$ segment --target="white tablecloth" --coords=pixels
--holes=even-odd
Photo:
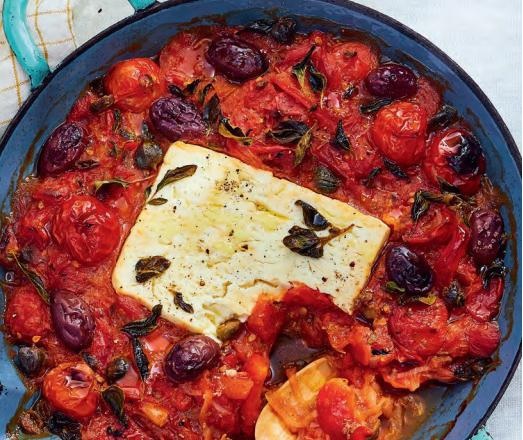
[[[395,18],[426,37],[442,49],[463,67],[487,94],[504,119],[521,149],[521,109],[522,103],[521,80],[521,0],[358,0],[362,4],[371,7]],[[29,24],[36,40],[48,56],[51,66],[55,66],[67,53],[112,23],[132,13],[132,9],[126,0],[30,0],[28,9],[30,15]],[[10,55],[0,30],[0,99],[3,103],[0,109],[0,135],[8,121],[29,92],[28,81]],[[521,440],[521,365],[513,381],[499,405],[487,423],[487,428],[495,440]]]

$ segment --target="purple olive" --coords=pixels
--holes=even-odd
[[[159,98],[152,105],[149,111],[151,121],[156,130],[166,137],[169,141],[173,142],[181,138],[189,138],[199,135],[205,131],[205,125],[201,116],[197,109],[192,103],[188,102],[177,96]]]
[[[410,97],[416,93],[418,88],[417,83],[417,79],[414,73],[408,67],[393,63],[380,66],[370,72],[365,80],[365,85],[368,91],[374,96],[384,98],[389,98],[396,99]]]
[[[471,236],[470,245],[470,253],[478,265],[489,265],[499,254],[502,246],[504,227],[503,219],[498,212],[486,209],[481,209],[474,212],[470,219]]]
[[[30,347],[28,346],[24,346],[19,349],[16,357],[15,362],[19,369],[27,376],[35,376],[40,372],[42,368],[44,363],[45,357],[44,351],[40,348],[34,346]]]
[[[84,132],[82,128],[73,123],[64,123],[55,129],[43,146],[37,165],[38,174],[44,176],[55,175],[71,168],[81,155],[85,149]]]
[[[450,167],[459,175],[467,175],[477,173],[480,162],[483,152],[478,139],[470,133],[464,132],[458,132],[459,139],[456,139],[455,154],[448,156],[447,161]]]
[[[433,274],[431,269],[423,257],[415,253],[405,246],[401,245],[396,245],[390,249],[386,257],[386,268],[389,278],[397,284],[401,288],[405,289],[406,293],[410,295],[417,296],[423,295],[429,292],[433,284]]]
[[[263,53],[254,46],[247,42],[237,38],[227,37],[221,37],[214,40],[210,45],[206,54],[207,60],[217,71],[232,81],[237,82],[242,82],[256,77],[262,74],[268,67],[268,63]]]
[[[92,340],[95,326],[93,317],[90,308],[80,297],[69,291],[62,290],[54,293],[51,303],[51,315],[56,334],[63,343],[69,348],[74,351],[78,351],[89,346]]]
[[[173,381],[177,383],[185,382],[194,379],[204,370],[213,367],[218,359],[220,350],[219,345],[212,339],[203,335],[194,335],[185,338],[175,344],[167,356],[165,363],[165,371],[168,377]]]

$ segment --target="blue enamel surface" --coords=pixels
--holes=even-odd
[[[129,2],[133,7],[136,11],[144,9],[151,6],[157,2],[154,0],[128,0]]]
[[[502,214],[512,236],[508,246],[506,261],[512,272],[507,278],[507,285],[500,313],[499,321],[503,338],[499,351],[500,365],[482,379],[473,396],[469,396],[471,384],[462,384],[444,389],[436,388],[426,390],[424,395],[433,396],[432,414],[413,438],[421,440],[440,437],[449,430],[447,439],[460,440],[468,438],[491,411],[519,359],[519,349],[521,341],[521,269],[518,257],[521,253],[521,193],[520,160],[514,144],[503,123],[484,95],[470,79],[447,58],[423,39],[395,22],[360,6],[345,1],[297,0],[202,0],[178,4],[163,4],[141,13],[104,33],[95,42],[90,42],[74,57],[67,59],[65,67],[57,69],[43,87],[34,95],[8,130],[0,146],[0,201],[4,200],[8,208],[10,187],[19,178],[21,166],[27,153],[38,150],[53,128],[63,120],[78,94],[90,80],[103,73],[111,63],[126,57],[154,55],[184,23],[198,24],[212,22],[212,16],[225,14],[227,24],[241,24],[267,16],[267,11],[281,15],[292,15],[298,18],[302,31],[318,27],[335,33],[343,26],[368,32],[386,43],[381,44],[384,54],[409,64],[442,81],[446,86],[443,98],[458,109],[471,123],[486,152],[488,163],[488,172],[494,182],[507,196],[508,206],[504,207]],[[12,414],[23,391],[11,364],[7,361],[5,345],[0,345],[0,379],[8,391],[0,396],[0,424],[5,425]],[[314,17],[329,21],[305,20]],[[470,402],[461,409],[463,403],[468,397]]]
[[[26,11],[28,0],[4,0],[3,11],[3,27],[7,40],[23,70],[28,74],[31,80],[31,85],[33,89],[39,86],[50,71],[48,64],[42,53],[35,43],[28,29],[26,21]]]

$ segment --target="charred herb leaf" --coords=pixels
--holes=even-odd
[[[89,89],[95,94],[99,96],[103,96],[105,94],[104,81],[104,76],[100,76],[92,80],[89,84]]]
[[[169,84],[168,87],[170,93],[175,96],[182,97],[184,96],[184,94],[181,88],[173,84]]]
[[[465,360],[454,366],[453,371],[456,378],[464,381],[475,380],[481,378],[492,366],[492,360],[489,358],[478,358],[472,359]]]
[[[220,324],[217,328],[217,337],[223,342],[230,340],[239,330],[241,326],[241,321],[235,318],[232,318]]]
[[[288,144],[297,143],[307,132],[309,128],[305,123],[293,120],[287,120],[279,123],[277,127],[273,130],[268,132],[268,135],[281,144]]]
[[[274,23],[274,22],[266,20],[260,19],[262,20],[256,20],[244,28],[249,31],[261,34],[269,34],[271,30]]]
[[[211,98],[205,105],[203,109],[203,118],[206,123],[212,126],[217,123],[217,121],[221,119],[221,113],[219,97],[215,93]]]
[[[393,281],[389,281],[385,284],[384,289],[384,290],[390,293],[401,294],[405,293],[405,288],[403,288],[399,286]]]
[[[123,426],[127,426],[128,422],[124,411],[124,407],[125,397],[122,389],[115,385],[112,385],[107,388],[101,393],[104,400],[108,405],[113,413],[119,421]]]
[[[184,166],[175,168],[175,169],[168,170],[162,179],[158,184],[156,190],[154,194],[158,193],[162,189],[166,186],[172,183],[191,176],[195,173],[197,169],[197,165],[186,165]]]
[[[159,206],[164,204],[167,203],[168,200],[164,198],[155,198],[153,199],[152,199],[147,203],[148,205]]]
[[[456,109],[449,105],[443,105],[440,111],[431,118],[428,123],[428,131],[430,132],[446,128],[450,125],[457,121],[458,117],[458,113]]]
[[[15,253],[8,254],[11,256],[20,270],[28,280],[29,280],[45,303],[50,304],[50,297],[40,276],[35,272],[26,267],[19,259]]]
[[[315,93],[319,93],[322,95],[326,88],[327,80],[325,76],[320,72],[316,69],[311,62],[309,65],[309,83],[312,89]]]
[[[171,264],[169,260],[161,256],[153,256],[149,257],[143,258],[137,262],[135,266],[136,276],[136,282],[143,283],[151,279],[151,278],[159,276],[169,268]]]
[[[442,192],[447,192],[456,194],[460,194],[460,190],[455,186],[451,184],[442,178],[438,176],[437,178],[440,188]]]
[[[125,376],[129,368],[129,363],[126,358],[121,357],[117,357],[108,364],[106,368],[106,377],[109,383],[113,383],[117,381]]]
[[[337,126],[334,138],[332,140],[332,144],[336,147],[347,152],[350,151],[351,146],[350,141],[345,132],[344,129],[342,120],[338,120]]]
[[[98,359],[93,355],[90,354],[86,352],[82,352],[81,355],[87,365],[94,371],[96,371],[98,367],[99,363]]]
[[[381,167],[374,167],[369,174],[362,182],[366,188],[371,188],[376,177],[380,174],[382,170]]]
[[[119,131],[121,127],[122,117],[121,111],[118,109],[113,109],[114,122],[113,125],[112,129],[115,133],[119,132]]]
[[[292,67],[292,73],[297,79],[302,89],[304,88],[305,82],[306,73],[309,65],[312,54],[317,47],[313,44],[303,59]]]
[[[246,136],[241,129],[242,128],[232,126],[228,118],[221,118],[218,129],[219,134],[224,137],[234,139],[238,141],[247,146],[252,144],[252,138]]]
[[[305,157],[306,153],[311,146],[312,136],[312,132],[315,126],[313,126],[304,134],[298,142],[295,151],[294,165],[295,167],[302,163],[302,162]]]
[[[324,193],[329,194],[333,193],[339,188],[340,182],[339,178],[328,168],[322,165],[321,165],[314,169],[314,180],[315,186],[320,192]]]
[[[345,99],[349,99],[356,95],[358,92],[358,88],[352,84],[350,84],[347,88],[342,95],[342,98]]]
[[[382,98],[384,99],[380,99],[364,104],[363,103],[360,107],[360,112],[363,114],[371,114],[376,112],[382,108],[383,107],[390,104],[392,100],[388,98]]]
[[[105,95],[91,104],[90,107],[90,111],[93,113],[100,113],[106,110],[111,107],[114,103],[114,97],[111,95]]]
[[[134,338],[139,336],[143,336],[148,334],[156,328],[157,322],[160,316],[161,316],[162,306],[161,304],[157,304],[152,308],[151,313],[148,317],[140,320],[130,322],[124,325],[121,330],[129,336]]]
[[[418,221],[422,216],[426,214],[430,207],[430,201],[425,197],[426,191],[421,190],[417,190],[414,196],[414,200],[413,204],[411,208],[411,217],[413,221]]]
[[[298,200],[294,203],[302,208],[304,222],[307,227],[314,230],[323,230],[329,228],[330,224],[323,215],[318,212],[314,207],[307,203],[301,200]]]
[[[490,282],[492,278],[503,278],[506,274],[507,270],[502,259],[498,258],[492,262],[489,266],[485,266],[481,267],[480,272],[483,282],[483,288],[488,289]]]
[[[63,440],[81,440],[81,427],[80,423],[66,415],[60,412],[54,412],[47,421],[47,427],[50,433],[55,434]]]
[[[350,225],[344,229],[332,228],[329,231],[329,235],[325,237],[318,237],[315,232],[309,229],[302,228],[298,226],[293,226],[289,231],[289,235],[283,238],[283,244],[292,251],[300,255],[315,258],[319,258],[323,256],[324,246],[333,239],[345,233],[351,229],[354,225]]]
[[[409,178],[408,176],[402,168],[393,161],[387,158],[383,158],[383,162],[388,171],[392,173],[396,178],[408,180]]]
[[[184,90],[184,94],[189,95],[193,95],[196,90],[196,89],[201,81],[200,79],[196,79],[187,85]]]
[[[203,87],[198,96],[198,100],[200,104],[203,104],[209,91],[210,91],[213,86],[213,84],[212,83],[208,83]]]
[[[114,178],[114,179],[99,181],[95,181],[94,184],[94,194],[97,195],[109,189],[109,187],[114,186],[114,185],[119,186],[123,188],[127,188],[129,186],[129,182],[126,181],[118,178]]]
[[[445,301],[449,306],[457,308],[465,306],[465,298],[464,293],[459,283],[455,279],[443,292],[443,297]]]
[[[140,340],[136,337],[132,337],[131,340],[135,362],[142,380],[146,380],[149,373],[149,362],[141,344]]]
[[[180,292],[175,292],[174,297],[174,301],[175,305],[187,313],[194,313],[194,309],[192,305],[184,301],[183,294]]]
[[[372,349],[371,351],[372,355],[385,355],[389,354],[389,351],[385,349]]]
[[[87,170],[95,168],[99,166],[100,165],[98,161],[96,160],[84,160],[76,162],[76,168],[80,170]]]

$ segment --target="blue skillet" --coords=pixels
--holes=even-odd
[[[492,412],[512,378],[520,359],[521,341],[521,271],[519,257],[521,253],[521,157],[507,128],[490,101],[471,78],[450,58],[424,38],[398,22],[375,11],[348,1],[334,0],[221,0],[175,1],[159,4],[151,0],[129,0],[137,13],[99,34],[66,58],[56,70],[51,72],[44,58],[30,36],[25,21],[26,0],[4,0],[3,20],[5,34],[18,60],[31,79],[33,92],[9,126],[0,143],[0,200],[4,212],[8,212],[13,189],[19,180],[32,171],[33,163],[41,146],[53,129],[62,122],[75,99],[88,82],[103,73],[114,62],[121,59],[156,54],[169,39],[182,27],[211,23],[219,17],[230,25],[244,24],[271,15],[292,15],[298,19],[302,31],[318,28],[336,33],[342,26],[369,33],[379,42],[385,55],[422,70],[445,85],[444,99],[459,110],[472,125],[487,155],[489,176],[506,195],[507,201],[501,212],[511,236],[507,250],[506,263],[510,270],[499,317],[502,339],[498,353],[499,365],[476,385],[468,383],[447,387],[431,386],[423,392],[431,408],[431,415],[414,435],[415,439],[441,439],[464,440],[473,436]],[[0,426],[6,426],[19,407],[30,405],[31,401],[10,360],[8,346],[3,340],[0,344],[0,380],[4,388],[0,395]],[[487,438],[483,432],[475,438]]]

